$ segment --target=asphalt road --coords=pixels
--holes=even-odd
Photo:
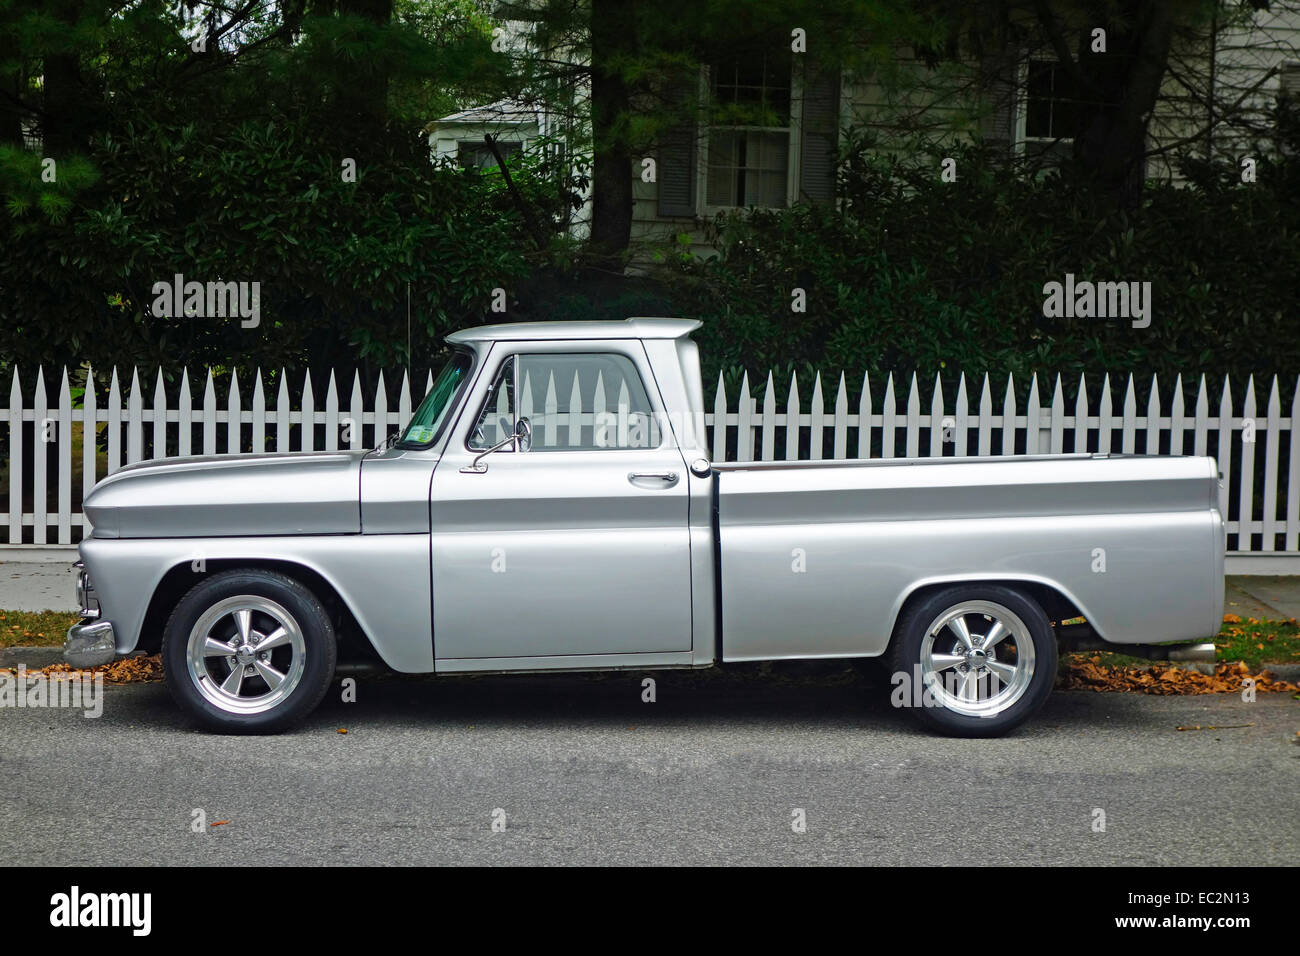
[[[212,736],[188,725],[161,684],[108,686],[103,717],[88,720],[75,710],[0,708],[0,854],[9,864],[671,864],[1294,864],[1300,857],[1300,703],[1285,695],[1262,695],[1252,704],[1230,695],[1162,698],[1130,694],[1056,693],[1034,722],[1010,738],[966,742],[925,735],[889,706],[885,695],[842,667],[805,664],[699,673],[657,672],[657,702],[641,702],[641,675],[485,677],[429,680],[359,678],[356,703],[343,703],[336,687],[307,725],[284,736],[253,738]],[[224,825],[192,832],[195,808]],[[1177,731],[1192,724],[1252,724],[1224,730]],[[806,815],[806,833],[791,828],[797,807]],[[505,831],[491,828],[497,809],[504,811]]]

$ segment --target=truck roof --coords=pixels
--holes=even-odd
[[[657,317],[634,317],[621,321],[602,320],[592,321],[557,321],[513,323],[481,326],[454,332],[446,337],[447,343],[456,344],[488,340],[557,340],[580,339],[676,339],[689,334],[702,324],[699,320]]]

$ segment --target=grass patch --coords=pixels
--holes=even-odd
[[[1236,615],[1225,615],[1223,628],[1215,639],[1218,659],[1230,661],[1241,660],[1254,667],[1278,663],[1293,664],[1300,663],[1300,623],[1293,619],[1282,621],[1266,621],[1253,618],[1243,619]]]
[[[81,618],[74,612],[41,611],[36,612],[0,610],[0,647],[29,646],[62,646],[67,630]]]
[[[1300,664],[1300,623],[1293,619],[1282,621],[1269,621],[1226,614],[1221,630],[1214,640],[1216,647],[1216,662],[1242,661],[1255,670],[1274,664]],[[1096,658],[1100,664],[1115,666],[1120,665],[1149,666],[1154,662],[1124,654],[1090,651],[1068,656],[1075,657]]]

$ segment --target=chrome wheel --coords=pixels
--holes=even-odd
[[[991,717],[1011,708],[1025,693],[1034,677],[1035,649],[1028,628],[1019,616],[1003,605],[991,601],[971,600],[955,605],[940,613],[927,629],[921,643],[921,675],[925,687],[939,705],[955,713],[976,717]]]
[[[266,597],[244,594],[224,599],[208,608],[197,620],[189,632],[186,654],[189,676],[202,696],[221,710],[235,714],[259,714],[272,709],[292,694],[302,678],[306,663],[306,646],[301,629],[294,617],[280,604]]]

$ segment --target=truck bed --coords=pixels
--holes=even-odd
[[[1218,478],[1213,459],[1201,457],[1060,455],[715,464],[724,660],[873,655],[884,652],[897,616],[909,596],[930,585],[997,578],[1050,588],[1105,640],[1120,644],[1203,639],[1217,632],[1222,618],[1224,530],[1218,507]]]

